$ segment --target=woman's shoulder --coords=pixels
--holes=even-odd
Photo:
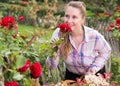
[[[89,27],[85,26],[85,34],[88,34],[86,36],[89,38],[94,38],[98,37],[99,38],[103,37],[103,35],[101,33],[94,29]]]
[[[99,33],[98,30],[96,30],[90,27],[86,26],[84,26],[85,30],[85,33],[92,35],[101,35],[100,31]]]

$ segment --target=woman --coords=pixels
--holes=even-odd
[[[109,55],[110,55],[111,49],[109,45],[101,34],[95,30],[86,26],[84,26],[85,19],[86,14],[86,10],[85,5],[83,2],[79,1],[71,1],[66,5],[65,10],[64,23],[67,23],[71,28],[72,32],[70,32],[69,36],[66,36],[67,40],[67,42],[62,45],[58,51],[56,58],[50,59],[52,58],[48,58],[47,61],[47,63],[49,63],[51,68],[56,67],[58,67],[57,66],[59,62],[59,57],[62,56],[62,58],[66,65],[66,71],[65,80],[67,79],[72,80],[76,80],[77,76],[78,78],[81,76],[85,74],[93,74],[102,73],[102,74],[105,72],[104,67],[105,64],[108,59]],[[60,30],[58,27],[54,32],[52,37],[51,40],[53,42],[60,38],[59,32],[60,34]]]

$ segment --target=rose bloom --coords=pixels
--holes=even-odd
[[[35,79],[41,76],[42,72],[42,70],[41,66],[39,62],[36,62],[30,66],[30,71],[31,77]]]
[[[30,66],[30,61],[28,60],[26,60],[26,62],[24,66],[18,69],[17,70],[17,71],[22,73],[27,71],[27,70]]]
[[[24,21],[25,17],[24,19],[24,16],[20,16],[19,19],[19,21]]]
[[[4,85],[7,86],[19,86],[18,82],[14,81],[10,81],[12,82],[5,82]]]
[[[117,18],[116,21],[116,25],[118,25],[119,27],[120,23],[120,18]]]
[[[7,27],[11,26],[14,26],[15,22],[14,21],[14,17],[8,16],[4,17],[3,17],[1,21],[1,26],[9,28]]]
[[[61,29],[59,30],[63,33],[70,32],[72,31],[70,26],[68,24],[62,23],[64,24],[61,24],[57,27]]]
[[[119,12],[120,12],[120,7],[116,7],[116,11]]]
[[[114,26],[113,22],[112,24],[111,22],[110,27],[113,28]]]

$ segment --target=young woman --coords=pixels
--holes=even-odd
[[[105,73],[104,66],[109,57],[111,50],[110,46],[109,45],[102,35],[97,31],[91,28],[84,25],[85,20],[86,16],[86,10],[85,5],[83,2],[79,1],[71,1],[66,5],[65,10],[64,23],[66,23],[71,27],[72,31],[67,37],[66,35],[67,40],[58,51],[56,58],[50,59],[52,58],[48,58],[47,61],[47,63],[50,64],[50,67],[57,67],[60,58],[58,57],[62,56],[62,58],[66,65],[66,72],[65,79],[74,80],[78,77],[78,78],[84,74],[93,74],[102,73],[103,75],[104,71]],[[59,37],[60,30],[58,27],[54,32],[52,37],[51,40],[52,42],[56,41]]]

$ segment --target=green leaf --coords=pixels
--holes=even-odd
[[[0,65],[3,65],[4,63],[2,56],[0,54]]]
[[[16,68],[20,68],[21,67],[25,64],[26,58],[21,55],[19,55],[18,57],[17,55],[16,62]]]
[[[24,79],[24,80],[27,85],[28,86],[32,86],[32,84],[30,80],[28,79]]]

